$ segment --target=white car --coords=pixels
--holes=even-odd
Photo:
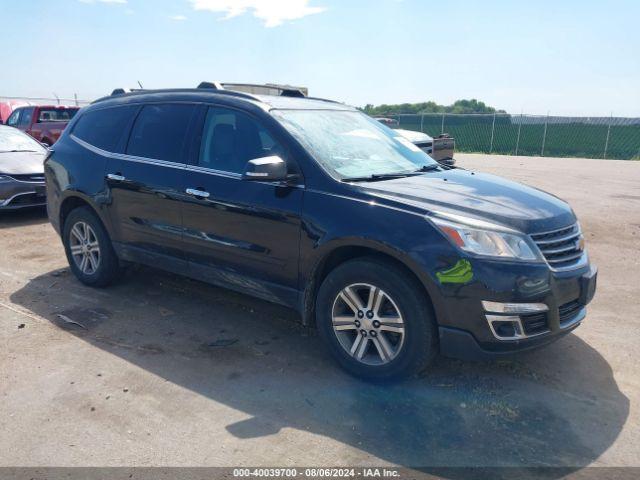
[[[435,139],[424,133],[416,131],[401,129],[393,129],[398,133],[411,142],[430,156],[437,161],[448,166],[453,166],[455,163],[453,156],[455,140],[446,134],[441,135]]]

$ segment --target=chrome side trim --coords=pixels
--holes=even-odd
[[[8,177],[12,180],[19,183],[22,183],[30,185],[41,185],[45,184],[45,181],[44,174],[42,174],[42,180],[29,181],[17,179],[10,174],[3,173],[2,176]],[[33,174],[36,175],[38,174]]]
[[[0,203],[0,207],[4,207],[9,205],[14,199],[20,196],[36,194],[38,192],[34,191],[28,191],[26,192],[21,192],[17,194],[16,194],[9,198],[4,200]],[[35,203],[37,204],[32,204],[35,205],[39,205],[39,203]],[[47,202],[43,202],[43,204],[45,203]]]
[[[71,139],[80,145],[96,154],[104,157],[127,161],[143,163],[159,166],[163,166],[176,169],[212,175],[240,180],[242,179],[241,174],[217,170],[204,167],[162,160],[117,153],[107,151],[88,143],[72,134],[69,135]],[[298,188],[304,188],[304,185],[294,187]]]
[[[184,170],[195,172],[202,173],[210,175],[222,176],[223,177],[236,179],[241,180],[241,175],[233,172],[229,172],[217,170],[199,166],[191,165],[186,165]]]

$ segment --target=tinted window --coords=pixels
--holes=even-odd
[[[130,155],[176,162],[182,162],[181,153],[186,137],[189,122],[196,106],[181,104],[161,104],[159,105],[148,105],[144,106],[136,120],[130,136],[127,151]]]
[[[15,126],[18,123],[20,115],[22,111],[21,109],[16,109],[10,116],[7,120],[7,125],[11,126]]]
[[[33,112],[34,112],[34,108],[24,108],[22,112],[19,123],[22,126],[27,126],[31,124]]]
[[[38,117],[38,122],[66,122],[70,121],[73,117],[77,113],[78,109],[61,108],[52,108],[48,109],[40,109]]]
[[[249,115],[235,111],[214,107],[208,109],[203,132],[198,165],[200,166],[227,172],[242,173],[249,160],[272,155],[282,155],[282,150],[265,128]]]
[[[137,106],[127,106],[123,107],[116,107],[90,111],[83,114],[76,124],[73,130],[73,135],[92,145],[107,151],[116,151],[118,145],[132,117],[137,110]]]

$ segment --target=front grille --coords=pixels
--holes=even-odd
[[[561,325],[571,321],[579,312],[583,307],[578,300],[574,300],[574,301],[564,304],[559,307],[559,320]]]
[[[530,235],[540,249],[545,258],[551,267],[555,269],[562,269],[569,268],[578,263],[584,254],[583,245],[583,238],[578,223],[571,226],[549,232]]]
[[[45,180],[44,174],[11,174],[10,176],[16,180],[24,182],[43,183]]]
[[[549,330],[547,320],[547,312],[521,316],[522,325],[525,334],[530,336],[538,334],[543,333]]]

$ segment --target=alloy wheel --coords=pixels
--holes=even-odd
[[[101,256],[99,243],[95,232],[87,222],[79,221],[73,225],[70,231],[69,240],[71,254],[76,265],[84,275],[89,275],[95,274],[99,266]]]
[[[352,357],[359,362],[369,365],[382,365],[391,362],[400,352],[404,343],[405,335],[405,325],[400,310],[392,298],[380,288],[374,285],[360,283],[349,285],[340,291],[334,301],[332,311],[332,324],[334,332],[342,348]]]

